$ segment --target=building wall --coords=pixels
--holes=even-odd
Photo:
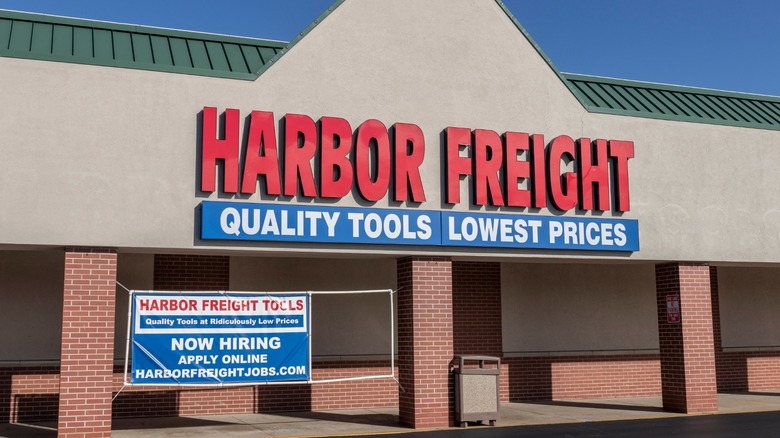
[[[659,395],[661,390],[654,269],[653,265],[625,264],[585,264],[501,263],[501,281],[504,360],[502,398],[509,401],[650,396]]]
[[[720,328],[722,348],[716,347],[717,383],[719,391],[773,392],[780,389],[780,338],[777,333],[780,328],[776,320],[776,316],[780,310],[780,291],[777,286],[780,279],[780,269],[773,267],[718,267]]]
[[[434,252],[428,248],[367,246],[204,243],[199,238],[198,206],[203,199],[231,199],[223,194],[201,193],[198,188],[199,113],[204,106],[241,109],[242,123],[251,110],[273,111],[278,120],[284,113],[345,117],[355,128],[366,119],[419,124],[428,143],[422,173],[427,199],[418,205],[399,206],[435,210],[448,207],[442,200],[441,132],[450,126],[536,133],[634,141],[636,149],[629,166],[632,209],[620,217],[640,220],[641,250],[635,253],[566,253],[450,248],[435,251],[437,256],[500,259],[500,311],[495,288],[496,269],[459,261],[474,277],[454,278],[458,352],[476,351],[476,330],[485,330],[489,343],[483,351],[504,356],[503,400],[656,395],[660,390],[653,264],[659,260],[753,263],[780,263],[780,220],[776,191],[764,189],[780,185],[780,175],[768,163],[780,162],[779,132],[587,113],[526,39],[493,1],[447,0],[347,1],[255,82],[70,64],[0,58],[4,110],[0,110],[0,152],[7,166],[0,175],[0,224],[0,362],[56,361],[59,356],[64,257],[60,250],[5,250],[23,245],[47,248],[74,245],[119,247],[118,279],[130,289],[150,289],[166,278],[166,289],[211,289],[206,280],[194,283],[160,267],[153,255],[122,251],[213,254],[229,261],[226,286],[233,290],[336,290],[396,288],[396,257]],[[730,267],[720,273],[723,348],[717,359],[721,388],[758,390],[780,387],[776,314],[780,307],[774,286],[780,278],[777,269]],[[397,404],[397,388],[391,380],[354,383],[213,390],[132,389],[118,399],[116,415],[163,415],[384,406]],[[315,296],[315,379],[387,371],[390,324],[382,296]],[[39,419],[57,410],[58,367],[22,364],[0,367],[0,419]],[[122,358],[126,328],[126,291],[118,291],[115,357]],[[400,207],[386,198],[370,206],[353,193],[332,205]],[[312,202],[305,198],[270,198],[256,195],[231,197],[234,201]],[[474,310],[480,294],[490,295],[484,315]],[[575,264],[586,258],[612,259],[616,264]],[[484,267],[492,283],[474,281]],[[119,391],[122,376],[116,371],[114,384]],[[466,197],[468,182],[463,180],[460,192]],[[451,208],[470,210],[467,201]],[[485,314],[494,324],[478,324]],[[500,333],[494,320],[501,311]]]
[[[773,347],[780,350],[780,321],[777,316],[780,312],[780,269],[764,267],[718,267],[722,342],[724,349],[741,348]]]
[[[396,259],[336,259],[231,257],[230,266],[231,274],[230,289],[237,291],[341,291],[396,289]],[[312,354],[316,357],[384,356],[389,358],[390,348],[390,296],[386,293],[373,294],[314,295],[312,299],[312,327],[313,331]]]
[[[63,250],[29,251],[19,250],[17,251],[0,251],[0,363],[7,361],[27,361],[58,360],[60,355],[64,274],[64,254]]]
[[[129,289],[142,291],[154,289],[154,255],[150,254],[118,253],[117,266],[117,281]],[[122,286],[117,285],[116,307],[114,359],[124,359],[126,349],[129,297],[129,293]]]
[[[453,318],[457,354],[486,354],[502,356],[501,400],[506,401],[652,396],[660,394],[660,374],[654,309],[652,304],[652,266],[645,265],[508,263],[454,261]],[[397,406],[398,388],[392,381],[385,379],[312,385],[246,388],[225,390],[142,387],[124,389],[114,404],[114,417],[185,415]],[[774,268],[718,268],[723,333],[745,331],[743,344],[724,343],[725,350],[717,354],[719,391],[764,391],[780,389],[780,353],[771,345],[771,308],[765,311],[760,303],[770,303],[777,272]],[[386,312],[374,310],[387,307],[385,300],[343,300],[339,294],[337,302],[314,302],[315,322],[319,311],[321,322],[316,324],[314,379],[387,373],[390,364],[385,352],[389,346],[375,342],[387,336]],[[252,257],[230,257],[230,290],[338,290],[354,287],[366,288],[395,287],[395,259],[296,259]],[[53,419],[58,407],[58,365],[36,365],[18,344],[5,350],[11,363],[0,367],[0,421],[29,421]],[[46,272],[59,272],[62,257],[60,251],[3,251],[2,290],[17,290],[20,284],[28,290],[42,290],[49,302],[62,293],[53,279],[31,273],[45,261]],[[120,254],[119,279],[127,287],[150,290],[155,281],[155,255]],[[30,316],[20,311],[5,313],[1,320],[25,324]],[[124,327],[116,329],[117,358],[124,356]],[[122,387],[121,365],[115,368],[115,392]],[[16,294],[28,301],[22,307],[30,307],[35,301],[35,294]],[[126,309],[118,312],[118,322],[126,322]],[[214,264],[201,256],[203,269]],[[117,306],[126,306],[126,297],[119,297]],[[157,283],[173,280],[157,277]],[[347,330],[358,325],[365,330]],[[190,263],[186,269],[199,269]],[[344,343],[345,330],[350,341]]]
[[[638,354],[532,354],[505,358],[502,371],[506,396],[502,399],[508,401],[586,399],[659,396],[661,392],[660,360],[658,353]]]
[[[652,265],[570,264],[537,264],[503,263],[501,273],[503,337],[504,353],[611,351],[658,351],[658,334],[656,317],[654,269]]]
[[[629,166],[632,209],[622,217],[640,220],[641,250],[633,254],[603,253],[567,253],[562,257],[693,261],[780,262],[780,218],[775,191],[758,189],[780,185],[780,175],[766,164],[780,160],[777,131],[687,123],[588,113],[495,2],[458,0],[384,2],[348,0],[254,82],[102,67],[6,58],[0,59],[5,80],[0,87],[5,103],[0,122],[5,139],[0,149],[8,168],[0,177],[2,187],[18,187],[20,182],[36,190],[35,198],[20,189],[0,192],[1,244],[86,245],[177,250],[203,249],[271,253],[430,253],[423,248],[317,245],[234,245],[202,242],[198,237],[198,205],[202,200],[232,198],[198,191],[199,114],[204,106],[241,109],[243,121],[252,109],[272,111],[278,119],[285,113],[345,117],[354,127],[373,117],[386,123],[407,122],[419,124],[427,139],[426,158],[421,170],[427,198],[418,208],[442,210],[441,131],[449,126],[540,133],[550,139],[559,134],[632,140],[636,149]],[[507,251],[488,248],[473,252],[455,248],[441,250],[452,255],[475,254],[508,257],[560,257],[550,253]],[[353,193],[334,204],[344,206],[367,205]],[[234,196],[236,201],[299,201],[254,196]],[[718,175],[726,175],[740,184],[723,184]],[[398,207],[383,198],[375,207]],[[466,202],[452,207],[457,210],[470,209]],[[468,182],[461,182],[464,198]]]
[[[584,134],[588,136],[607,136],[630,139],[635,142],[635,158],[630,163],[631,214],[626,216],[639,218],[640,252],[634,255],[647,260],[677,260],[711,262],[748,262],[767,263],[780,261],[780,209],[778,205],[778,192],[767,188],[780,183],[780,175],[769,165],[780,160],[780,150],[774,146],[780,136],[778,131],[717,126],[695,123],[653,120],[588,113],[583,118]],[[739,145],[739,153],[734,153],[734,145]]]
[[[253,291],[351,290],[357,288],[395,288],[395,259],[357,260],[232,258],[180,255],[119,254],[118,281],[131,289],[204,290],[223,277],[224,285],[220,288],[234,290]],[[122,391],[113,404],[113,417],[166,416],[362,408],[397,406],[398,386],[389,378],[308,385],[281,385],[223,389],[172,389],[168,387],[123,387],[123,365],[117,364],[114,371],[114,392]],[[313,318],[316,328],[313,343],[315,356],[312,373],[314,380],[390,374],[390,333],[389,294],[379,295],[338,295],[314,298]],[[58,354],[47,364],[29,363],[22,344],[10,337],[2,349],[12,363],[0,363],[0,422],[39,421],[57,419],[59,378]],[[22,284],[28,289],[39,290],[45,299],[60,297],[56,311],[61,313],[62,278],[48,281],[50,288],[44,288],[35,272],[42,267],[38,260],[55,259],[44,266],[49,273],[63,271],[63,252],[5,251],[0,254],[4,263],[0,264],[0,290],[16,291]],[[127,315],[127,292],[118,287],[115,357],[124,359]],[[0,319],[18,323],[22,328],[15,333],[28,331],[30,318],[36,318],[32,310],[7,316],[3,305]],[[13,296],[27,308],[35,304],[35,294],[22,294],[17,292]],[[59,327],[50,322],[49,331],[59,340]]]
[[[36,361],[59,360],[62,307],[64,253],[60,250],[38,251],[0,251],[0,299],[3,303],[0,325],[0,361]],[[245,291],[286,291],[378,289],[395,289],[395,259],[276,259],[253,257],[232,257],[230,261],[230,289]],[[313,301],[313,326],[317,327],[313,348],[315,356],[321,356],[325,359],[336,359],[342,356],[390,356],[390,304],[388,294],[350,295],[314,296]],[[128,289],[151,290],[155,288],[155,256],[150,254],[119,253],[117,280]],[[128,292],[117,285],[115,341],[115,359],[124,359],[127,333]],[[169,274],[175,277],[186,270],[173,267]],[[181,279],[186,282],[193,276],[190,272]],[[192,291],[182,282],[179,289]],[[35,321],[34,330],[30,329],[30,321]],[[205,285],[197,290],[210,289]]]

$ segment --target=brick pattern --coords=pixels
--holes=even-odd
[[[397,384],[389,379],[311,385],[273,385],[244,388],[174,391],[175,397],[167,397],[166,404],[175,403],[175,407],[168,406],[163,410],[180,415],[194,415],[263,412],[302,411],[314,409],[344,409],[396,406],[398,394]],[[155,290],[229,290],[229,257],[188,255],[171,255],[155,254],[154,285]],[[389,361],[345,361],[341,362],[314,362],[312,374],[315,380],[382,374],[389,373]],[[132,407],[127,409],[128,415],[132,415],[133,409],[144,409],[149,403],[144,398],[128,397],[126,403]],[[150,393],[147,398],[155,398]]]
[[[168,387],[156,387],[144,386],[125,388],[114,403],[114,417],[180,416],[283,412],[338,409],[364,409],[396,406],[398,401],[398,386],[392,379],[380,379],[330,383],[310,385],[301,384],[291,385],[269,385],[216,389],[202,389],[190,388],[174,390]],[[354,377],[389,373],[389,361],[364,361],[314,362],[312,374],[314,381],[345,377]],[[114,391],[120,390],[123,378],[120,368],[115,368]]]
[[[199,390],[195,389],[172,390],[162,387],[126,387],[113,403],[113,418],[121,418],[268,412],[398,407],[398,387],[392,380],[382,379],[312,385],[278,385],[243,388]],[[513,357],[503,359],[501,377],[502,401],[547,400],[657,396],[661,393],[659,356],[641,355]],[[19,405],[2,402],[11,421],[43,421],[55,419],[57,414],[58,368],[50,367],[0,367],[0,382],[14,382],[8,390],[0,385],[0,394],[9,394]],[[385,373],[389,366],[389,361],[314,362],[314,378],[319,380],[332,378]],[[780,379],[780,353],[765,358],[774,362],[774,367],[752,367],[751,373],[763,371],[767,374],[751,374],[751,381],[758,379],[771,383]],[[113,393],[121,388],[122,376],[120,368],[115,368]],[[46,402],[36,407],[32,402],[38,400]]]
[[[115,250],[100,248],[66,248],[65,261],[59,401],[58,437],[109,437],[111,433],[111,406],[113,369],[115,290],[117,255]]]
[[[638,355],[554,356],[516,357],[505,358],[502,364],[502,391],[506,391],[506,395],[502,394],[502,401],[549,400],[657,396],[661,394],[660,362],[658,354],[636,354]]]
[[[448,259],[439,257],[408,257],[397,260],[398,308],[398,354],[399,380],[403,390],[399,395],[399,418],[401,423],[415,428],[446,427],[454,422],[453,387],[449,369],[453,356],[452,262]]]
[[[771,392],[775,395],[780,388],[780,351],[740,351],[738,352],[722,352],[717,355],[718,391],[725,392]]]
[[[712,295],[713,332],[717,375],[717,391],[722,392],[776,392],[780,387],[780,351],[744,351],[724,352],[722,346],[718,276],[717,267],[710,267],[710,280]]]
[[[665,410],[688,413],[700,413],[717,412],[717,391],[713,328],[712,301],[710,286],[710,268],[705,265],[689,263],[671,263],[656,265],[656,283],[663,406]],[[681,323],[667,323],[666,297],[671,294],[679,295]]]
[[[481,262],[453,262],[440,258],[408,258],[399,260],[399,331],[406,329],[406,337],[399,336],[401,380],[407,392],[415,388],[424,396],[403,396],[391,379],[308,385],[278,385],[206,390],[145,387],[125,388],[113,404],[113,418],[320,410],[404,406],[406,423],[416,427],[430,427],[450,424],[452,411],[448,363],[454,354],[483,354],[501,356],[501,322],[500,264]],[[687,264],[659,265],[656,270],[661,343],[674,353],[664,360],[674,366],[664,381],[679,384],[690,378],[691,365],[703,376],[705,396],[691,399],[691,385],[683,388],[684,403],[704,405],[706,409],[687,412],[707,412],[718,408],[707,401],[714,372],[705,352],[692,350],[685,342],[690,336],[711,339],[717,361],[717,389],[721,391],[776,391],[780,386],[780,352],[723,352],[721,348],[717,268]],[[655,396],[663,393],[661,356],[653,354],[641,355],[507,357],[503,359],[500,391],[502,401],[545,400]],[[53,366],[0,367],[0,422],[43,421],[57,419],[59,402],[59,367]],[[173,290],[227,290],[229,285],[229,258],[221,257],[159,255],[155,257],[155,288]],[[385,373],[390,361],[314,362],[314,379]],[[116,257],[110,250],[69,249],[65,264],[102,264],[101,257]],[[683,324],[666,324],[666,297],[668,293],[680,293],[683,307]],[[71,310],[70,324],[75,316],[94,330],[96,322],[88,312],[103,312],[91,303]],[[100,280],[100,273],[86,273],[80,265],[78,275],[87,276],[72,283],[72,290]],[[121,386],[121,371],[115,368],[111,388],[115,394]],[[710,303],[711,336],[707,338],[707,306],[701,305],[702,300]],[[70,374],[87,372],[70,365]],[[451,331],[447,330],[446,319],[452,318]],[[113,310],[113,285],[109,300]],[[91,319],[82,319],[84,310]],[[99,369],[89,365],[90,373]],[[695,325],[682,328],[691,321]]]
[[[476,354],[501,357],[503,353],[502,334],[501,293],[501,278],[500,263],[486,262],[452,262],[453,347],[455,355],[466,354]]]
[[[198,390],[194,389],[176,390],[160,387],[126,387],[113,403],[113,418],[125,418],[217,414],[396,407],[398,403],[398,388],[391,379],[312,385],[278,385],[254,387],[250,393],[245,388]],[[555,400],[656,396],[661,395],[660,361],[658,354],[642,355],[512,357],[503,359],[501,377],[502,401]],[[0,423],[56,420],[58,409],[59,369],[55,366],[0,367]],[[719,392],[776,392],[780,387],[780,352],[727,352],[718,364]],[[385,373],[390,362],[376,361],[314,362],[314,376],[318,379]],[[120,370],[115,368],[113,391],[117,392],[121,387],[122,377]],[[221,403],[215,403],[217,393],[222,393]]]
[[[166,291],[206,291],[229,290],[229,257],[223,256],[183,255],[171,254],[156,254],[154,258],[154,289]]]
[[[397,383],[391,379],[369,379],[371,380],[352,381],[316,384],[311,386],[311,409],[318,410],[352,409],[367,408],[394,407],[398,406],[398,398],[399,392]],[[385,375],[390,373],[390,360],[375,360],[373,361],[352,361],[314,362],[313,367],[313,380],[321,380],[372,375]],[[396,378],[398,374],[397,366],[395,372]]]
[[[283,412],[340,409],[365,409],[398,406],[398,385],[391,379],[365,380],[311,385],[278,385],[217,389],[172,389],[168,387],[142,386],[124,388],[113,402],[113,418],[159,417],[191,415],[209,415],[266,412]],[[57,419],[59,402],[59,366],[16,366],[12,367],[0,367],[0,423],[35,421],[52,421]],[[316,380],[384,374],[389,372],[389,360],[361,361],[315,362],[312,377]],[[123,376],[121,367],[114,367],[112,390],[115,395],[122,386]]]
[[[10,423],[36,421],[52,421],[57,419],[59,400],[59,367],[45,366],[17,366],[13,367],[0,367],[0,423]]]

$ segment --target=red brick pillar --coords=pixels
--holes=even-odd
[[[452,266],[449,258],[433,257],[409,257],[398,260],[398,358],[399,380],[402,388],[399,392],[399,412],[400,422],[413,428],[446,427],[452,423],[453,401],[449,366],[453,358]]]
[[[117,255],[115,249],[99,248],[66,248],[63,305],[58,432],[58,437],[111,437],[111,428],[115,298]]]
[[[701,413],[718,412],[717,398],[716,371],[714,348],[712,302],[709,266],[703,264],[687,263],[656,264],[656,289],[657,293],[663,408],[669,411],[688,413]],[[667,300],[678,300],[680,309],[679,318],[667,311]]]

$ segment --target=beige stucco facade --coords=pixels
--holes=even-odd
[[[1,245],[102,245],[135,252],[148,248],[181,251],[278,254],[284,253],[425,254],[511,258],[588,258],[763,263],[780,263],[777,192],[761,189],[780,185],[780,176],[765,164],[778,161],[777,131],[720,126],[588,113],[547,63],[495,2],[441,1],[420,2],[345,2],[253,82],[73,64],[2,58],[4,108],[0,123],[4,138],[0,151],[9,166],[0,176],[3,187],[0,238]],[[245,244],[200,241],[197,216],[199,203],[205,199],[244,202],[297,202],[295,198],[264,199],[259,195],[234,197],[198,191],[199,115],[204,106],[240,109],[242,123],[251,110],[272,111],[277,119],[288,113],[346,118],[354,128],[373,117],[389,126],[397,122],[416,123],[425,133],[426,157],[421,169],[427,200],[415,209],[433,210],[450,209],[442,200],[441,131],[450,126],[545,134],[547,141],[558,135],[634,141],[636,155],[629,163],[631,210],[620,217],[639,220],[641,250],[633,253],[616,253],[381,246]],[[354,191],[337,206],[367,206]],[[386,198],[370,206],[400,208]],[[463,202],[452,207],[456,210],[476,209]],[[466,197],[469,189],[464,178],[460,192]],[[408,12],[427,19],[406,20]],[[500,212],[521,213],[525,211],[504,208]],[[556,214],[544,209],[539,214]]]
[[[154,252],[230,255],[231,290],[316,290],[396,288],[395,258],[402,255],[452,256],[457,260],[502,261],[503,345],[507,352],[658,349],[652,262],[678,260],[730,265],[722,270],[723,346],[776,345],[770,316],[780,304],[773,297],[774,266],[780,262],[780,214],[778,192],[769,188],[780,185],[780,175],[769,163],[780,162],[777,131],[588,113],[529,40],[494,1],[346,1],[253,82],[249,81],[0,57],[4,105],[0,119],[0,153],[6,165],[0,175],[0,236],[3,307],[15,309],[2,321],[10,358],[43,359],[57,357],[62,254],[55,249],[67,246],[115,247],[120,252],[118,281],[134,290],[153,289]],[[543,134],[548,141],[557,135],[634,141],[635,155],[629,162],[631,211],[618,215],[609,211],[600,216],[639,220],[639,252],[605,252],[382,245],[308,244],[202,241],[199,237],[199,204],[205,200],[432,210],[457,210],[548,215],[561,212],[470,206],[468,201],[449,207],[443,199],[443,130],[449,126]],[[421,174],[427,200],[418,205],[381,200],[372,204],[360,199],[356,189],[339,201],[207,193],[199,191],[200,113],[205,106],[240,109],[242,134],[251,110],[272,111],[278,120],[288,113],[346,118],[354,128],[372,117],[389,126],[397,122],[414,123],[422,129],[427,144]],[[368,312],[385,308],[372,301],[341,320],[344,326],[376,326],[374,330],[350,340],[337,336],[335,325],[317,325],[327,342],[315,343],[315,355],[378,354],[388,351],[387,338],[376,343],[373,334],[387,331],[387,318]],[[115,356],[123,357],[126,305],[125,290],[118,288]],[[19,337],[8,335],[10,329],[33,316],[33,307],[44,313],[42,330]],[[347,298],[328,298],[315,306],[325,315]],[[29,286],[31,268],[47,273]],[[460,194],[467,200],[470,186],[464,178]],[[593,212],[568,211],[565,215],[591,217]],[[409,13],[422,18],[408,21]]]

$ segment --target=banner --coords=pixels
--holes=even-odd
[[[310,374],[309,363],[309,296],[305,294],[197,293],[192,292],[172,293],[137,292],[132,294],[131,319],[132,366],[129,383],[163,385],[194,384],[244,384],[284,381],[307,381]]]
[[[596,251],[639,251],[638,220],[617,218],[598,218],[583,216],[552,216],[504,213],[437,211],[402,209],[377,209],[285,204],[265,204],[212,201],[203,201],[201,207],[201,238],[206,240],[265,241],[290,242],[415,245],[457,247],[477,247],[519,249],[583,250]]]

